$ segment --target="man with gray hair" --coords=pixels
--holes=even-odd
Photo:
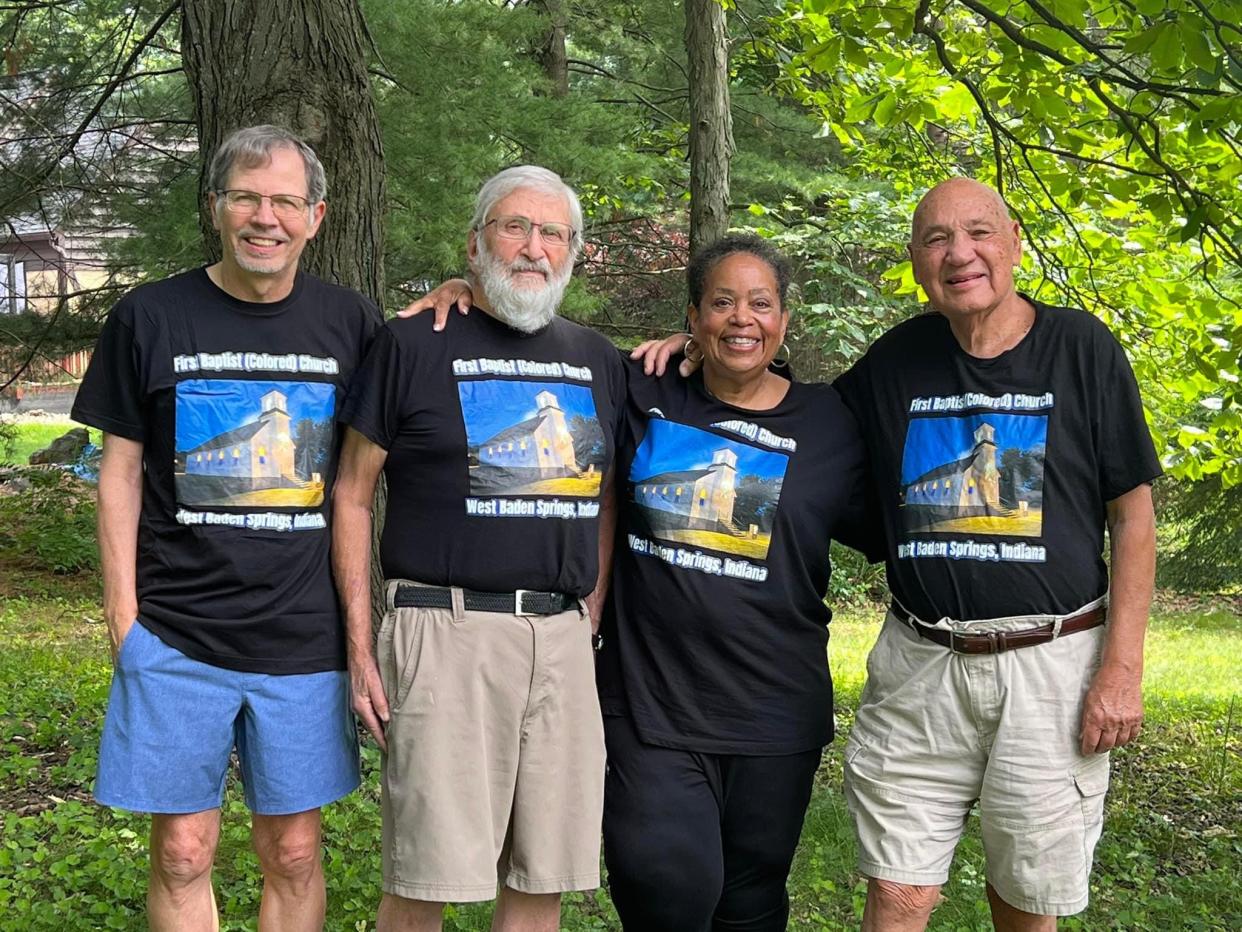
[[[345,608],[354,709],[385,751],[383,770],[383,897],[377,921],[381,932],[439,929],[444,902],[491,900],[501,887],[493,929],[556,930],[561,892],[597,887],[604,769],[603,733],[594,681],[591,636],[607,580],[613,531],[610,473],[625,391],[621,358],[604,337],[555,315],[581,243],[582,214],[577,197],[557,175],[543,168],[522,166],[501,171],[480,189],[467,243],[476,312],[445,335],[433,336],[430,317],[391,321],[381,330],[350,391],[341,419],[349,425],[334,500],[333,566]],[[389,488],[381,549],[387,611],[373,649],[370,613],[371,497],[382,469]]]
[[[262,932],[320,930],[324,923],[325,889],[320,860],[320,807],[352,791],[360,783],[355,728],[349,707],[343,632],[329,565],[328,501],[336,462],[335,416],[347,383],[379,325],[378,311],[365,297],[298,271],[299,257],[325,216],[325,174],[313,151],[285,129],[260,125],[237,131],[222,143],[210,166],[207,201],[223,254],[216,264],[137,288],[119,301],[107,320],[75,403],[73,418],[104,431],[99,487],[99,534],[106,615],[115,669],[101,743],[95,796],[103,804],[152,814],[149,920],[153,930],[209,930],[218,926],[211,876],[230,754],[237,751],[265,888],[258,924]]]

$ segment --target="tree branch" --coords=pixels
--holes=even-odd
[[[127,57],[113,78],[106,86],[91,108],[70,134],[65,143],[32,178],[25,180],[33,188],[47,179],[62,160],[73,152],[79,141],[102,111],[104,105],[126,78],[128,71],[132,68],[146,48],[180,6],[180,0],[174,0],[158,17]],[[11,197],[7,202],[0,204],[0,214],[7,214],[14,201]]]

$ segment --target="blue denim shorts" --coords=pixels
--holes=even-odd
[[[246,802],[251,811],[265,815],[285,815],[315,809],[352,792],[360,783],[356,730],[350,703],[348,675],[342,671],[286,675],[237,672],[196,661],[170,647],[137,622],[125,637],[115,666],[101,742],[95,796],[101,804],[133,811],[174,814],[204,811],[222,805],[231,750],[237,747]]]

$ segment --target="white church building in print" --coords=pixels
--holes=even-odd
[[[955,461],[942,464],[926,472],[907,485],[904,491],[904,503],[908,506],[921,506],[944,517],[955,517],[1000,512],[1000,474],[997,465],[997,448],[994,426],[983,421],[974,431],[975,444],[969,454]]]
[[[512,473],[516,471],[541,480],[576,475],[578,471],[573,438],[557,395],[547,389],[536,394],[536,415],[502,430],[479,445],[477,453],[479,463],[484,466],[497,467]]]
[[[281,479],[296,480],[294,443],[291,433],[291,419],[287,409],[287,396],[278,390],[271,390],[260,398],[260,413],[255,419],[216,436],[185,452],[185,473],[192,475],[236,477],[254,479]]]
[[[636,481],[633,486],[635,503],[648,511],[648,516],[654,527],[708,530],[730,532],[733,528],[733,514],[736,495],[738,456],[733,450],[725,447],[713,451],[711,465],[701,468],[665,472]]]

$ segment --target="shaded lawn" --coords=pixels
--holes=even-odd
[[[0,930],[142,929],[146,819],[94,806],[88,799],[97,735],[110,676],[95,579],[4,572],[0,589],[0,887]],[[1061,927],[1078,929],[1223,930],[1242,928],[1242,896],[1235,879],[1242,862],[1242,768],[1239,761],[1242,708],[1231,711],[1242,661],[1242,619],[1226,613],[1161,615],[1154,621],[1148,654],[1148,725],[1138,745],[1117,753],[1104,838],[1098,850],[1091,909]],[[853,841],[840,790],[840,754],[862,681],[865,655],[878,630],[879,611],[838,615],[830,648],[842,735],[824,758],[791,882],[792,930],[856,929],[865,887],[853,869]],[[379,891],[378,754],[370,744],[363,750],[367,777],[362,791],[325,811],[325,849],[330,905],[328,929],[371,929]],[[239,787],[231,781],[216,877],[224,930],[254,929],[259,882]],[[971,824],[931,927],[936,930],[988,930],[977,825]],[[566,930],[607,930],[620,928],[605,891],[567,896],[562,921]],[[455,931],[487,928],[490,906],[452,908],[444,926]]]

